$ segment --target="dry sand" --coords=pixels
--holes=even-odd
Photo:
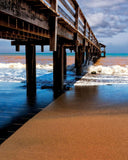
[[[105,106],[104,102],[97,102],[93,96],[94,91],[90,93],[88,89],[88,95],[83,89],[72,90],[63,95],[29,121],[13,135],[6,141],[0,146],[0,160],[128,160],[128,120],[127,107],[122,108],[119,106],[120,109],[116,110],[111,108],[111,103],[109,102],[109,109],[99,109]],[[88,98],[91,97],[92,101]]]

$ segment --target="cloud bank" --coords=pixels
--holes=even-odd
[[[128,1],[126,0],[88,0],[77,0],[82,10],[86,16],[88,21],[94,32],[98,38],[108,37],[112,37],[119,34],[119,33],[123,33],[128,31]]]

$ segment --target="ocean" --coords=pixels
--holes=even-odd
[[[52,89],[53,87],[53,60],[52,53],[37,53],[36,56],[36,70],[37,92],[37,96],[33,99],[29,99],[26,94],[26,75],[25,54],[23,53],[0,53],[0,108],[0,143],[2,143],[7,138],[11,135],[28,120],[44,108],[54,100],[54,94]],[[67,76],[65,79],[65,84],[68,88],[72,86],[75,82],[75,73],[71,71],[74,67],[75,66],[70,64],[74,64],[74,57],[72,52],[68,57],[67,61],[68,65],[72,65],[68,67]]]
[[[91,86],[108,85],[121,85],[128,84],[128,54],[126,53],[107,53],[105,58],[100,58],[96,63],[92,65],[92,63],[87,67],[86,67],[83,69],[87,72],[86,73],[82,78],[82,79],[75,84],[75,86]]]
[[[25,53],[0,53],[0,98],[0,144],[8,137],[12,134],[28,120],[31,118],[54,100],[54,96],[52,88],[53,86],[53,60],[52,53],[37,53],[36,60],[37,66],[36,64],[37,96],[35,99],[28,99],[26,95],[26,76]],[[128,83],[128,64],[127,66],[128,58],[128,54],[110,53],[106,54],[106,58],[101,58],[94,64],[90,63],[89,66],[85,66],[83,71],[85,75],[81,79],[76,82],[76,79],[80,78],[75,75],[74,63],[75,61],[74,53],[67,53],[67,76],[64,83],[68,88],[76,86],[95,87],[99,87],[101,91],[108,86],[114,85],[119,86],[120,90],[125,87]],[[107,86],[102,88],[101,86]]]

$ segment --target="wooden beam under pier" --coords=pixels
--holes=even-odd
[[[64,63],[63,59],[64,55],[64,49],[63,45],[59,44],[57,46],[57,51],[54,51],[53,54],[53,77],[54,89],[54,93],[59,95],[60,94],[63,92],[64,88]]]
[[[26,47],[26,71],[27,87],[27,96],[30,97],[36,96],[36,65],[35,50],[35,45],[29,44],[27,44]]]
[[[76,52],[76,75],[81,75],[82,73],[82,54],[83,54],[82,50],[82,46],[79,46],[77,51]]]
[[[64,46],[64,74],[66,77],[67,65],[67,57],[66,52],[66,48]]]

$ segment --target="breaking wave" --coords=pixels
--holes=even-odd
[[[88,73],[84,75],[80,80],[75,83],[75,86],[93,86],[104,85],[121,84],[128,84],[128,65],[124,66],[117,65],[109,66],[101,66],[103,65],[96,66],[92,65],[88,67],[88,69],[85,68],[85,69],[87,72]]]
[[[0,69],[6,68],[10,69],[8,68],[13,69],[25,69],[26,68],[26,64],[18,63],[0,63]],[[44,64],[46,65],[38,64],[36,66],[37,69],[41,69],[52,70],[53,68],[53,64],[51,63],[49,64]]]
[[[92,74],[96,74],[109,75],[128,75],[128,65],[124,66],[117,65],[109,66],[104,66],[100,65],[98,66],[90,66],[88,69],[88,73]]]

